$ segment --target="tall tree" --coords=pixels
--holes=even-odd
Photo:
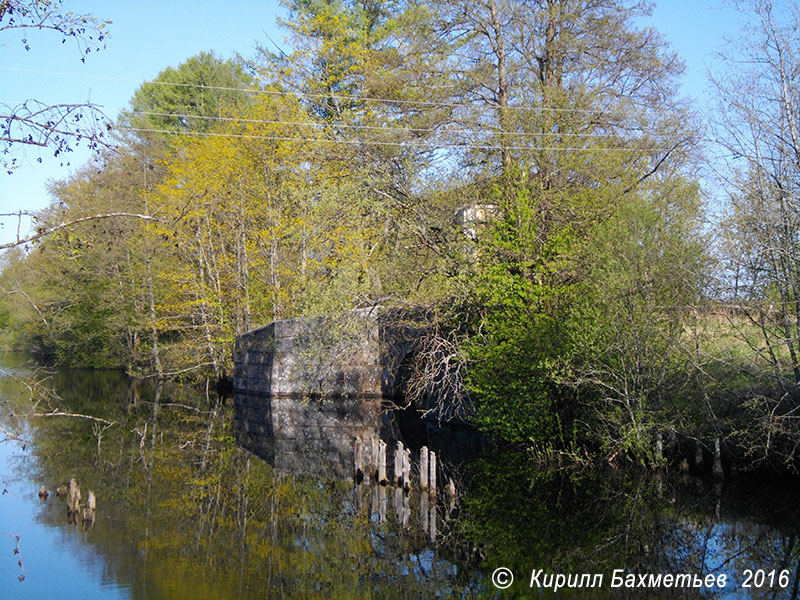
[[[121,153],[109,153],[98,170],[98,162],[90,163],[66,181],[55,183],[50,190],[55,202],[38,217],[41,224],[69,221],[73,224],[36,241],[23,261],[3,272],[3,290],[23,309],[34,309],[38,316],[28,327],[34,326],[29,333],[42,351],[55,355],[60,362],[74,366],[113,367],[133,369],[143,360],[141,342],[145,331],[142,317],[145,313],[141,281],[139,248],[133,241],[139,239],[145,227],[143,219],[113,218],[80,220],[85,217],[100,214],[112,214],[122,205],[130,212],[142,209],[139,195],[141,174],[136,157]]]
[[[148,137],[169,132],[207,132],[218,126],[221,120],[235,111],[236,107],[246,104],[252,91],[253,81],[244,71],[242,66],[234,60],[223,60],[210,52],[202,52],[182,62],[178,67],[167,67],[152,81],[144,83],[134,94],[130,102],[131,108],[121,114],[121,125],[141,137]]]
[[[36,243],[36,251],[22,261],[36,278],[23,277],[25,285],[7,285],[18,306],[38,307],[42,317],[36,320],[36,335],[42,346],[56,354],[63,363],[123,367],[135,373],[161,375],[194,366],[162,354],[181,340],[174,337],[179,328],[165,327],[163,309],[174,290],[161,274],[180,269],[180,244],[166,222],[166,208],[155,203],[151,191],[162,181],[171,152],[180,138],[162,123],[149,123],[148,128],[157,130],[127,136],[114,152],[106,152],[70,179],[53,185],[54,203],[38,217],[38,228],[32,238]],[[147,119],[179,115],[185,118],[182,132],[196,132],[195,125],[205,133],[225,122],[220,120],[250,100],[243,90],[246,79],[240,67],[231,61],[222,61],[210,55],[199,55],[142,87],[134,98],[153,100],[147,111],[125,113],[120,120],[124,128],[147,124]],[[164,333],[174,336],[165,341],[159,336]]]
[[[261,67],[264,76],[281,84],[278,92],[296,95],[317,132],[315,164],[324,178],[323,187],[328,193],[351,199],[348,207],[339,202],[340,221],[346,220],[353,225],[351,240],[361,239],[358,254],[364,258],[351,261],[349,268],[360,265],[349,278],[359,286],[347,293],[351,305],[370,304],[388,297],[406,296],[431,270],[431,260],[443,253],[440,241],[432,231],[442,229],[451,219],[451,212],[446,215],[424,195],[425,170],[435,158],[437,117],[442,108],[430,105],[431,98],[442,97],[442,90],[425,84],[435,81],[430,69],[418,68],[417,62],[429,62],[429,53],[421,51],[423,42],[416,30],[429,12],[400,2],[383,3],[343,0],[313,2],[286,2],[290,17],[283,23],[289,30],[294,51],[290,54],[277,56],[267,53]],[[397,249],[402,248],[417,257],[415,262]],[[337,206],[333,200],[325,205],[335,211]]]
[[[303,222],[304,199],[297,188],[306,192],[306,144],[292,141],[294,130],[290,124],[304,118],[295,101],[267,96],[234,117],[215,129],[213,136],[183,139],[178,143],[176,156],[170,161],[166,178],[149,197],[169,222],[157,232],[174,245],[177,263],[156,275],[171,292],[161,300],[163,335],[179,341],[171,351],[172,363],[183,364],[203,358],[219,377],[227,367],[234,336],[251,328],[253,323],[267,322],[290,315],[296,278],[312,270],[309,259],[298,261],[305,240],[299,233],[307,224]]]
[[[448,47],[441,55],[440,70],[450,72],[452,122],[473,134],[460,163],[485,181],[477,195],[485,223],[477,234],[476,264],[464,266],[468,288],[454,304],[456,318],[463,323],[465,310],[471,322],[463,352],[470,368],[466,384],[474,397],[479,419],[502,438],[524,443],[553,442],[569,434],[563,421],[571,401],[559,382],[558,367],[575,352],[567,333],[569,319],[576,315],[575,290],[587,282],[586,253],[603,222],[614,217],[629,202],[654,200],[653,188],[647,182],[656,178],[667,186],[690,175],[686,167],[693,133],[685,109],[674,97],[674,82],[682,67],[656,31],[638,26],[636,19],[648,13],[650,5],[640,2],[559,0],[504,2],[486,1],[475,3],[432,2],[431,47]]]
[[[753,393],[762,400],[750,404],[758,431],[746,440],[749,450],[766,458],[782,444],[779,454],[791,458],[797,450],[798,434],[793,415],[800,399],[800,257],[800,111],[800,37],[800,12],[795,4],[774,4],[767,0],[755,0],[741,5],[750,19],[741,42],[728,59],[727,70],[715,75],[719,109],[716,113],[717,141],[725,151],[721,175],[730,206],[723,231],[725,255],[729,269],[723,287],[722,297],[733,304],[737,318],[733,321],[743,341],[748,344],[772,374],[771,391],[756,389]]]
[[[489,166],[496,170],[507,170],[513,163],[522,163],[548,185],[562,185],[575,164],[586,163],[588,171],[598,166],[608,153],[590,153],[591,148],[643,149],[636,155],[651,154],[650,168],[656,167],[674,145],[686,142],[683,130],[664,116],[679,109],[673,94],[675,77],[682,67],[656,30],[638,27],[636,20],[649,14],[650,4],[643,2],[560,0],[528,0],[465,2],[441,2],[434,0],[429,3],[430,19],[422,25],[431,63],[446,75],[454,123],[470,135],[468,143],[479,148],[468,154],[468,164]]]

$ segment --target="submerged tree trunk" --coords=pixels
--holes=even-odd
[[[721,456],[721,441],[719,437],[716,437],[714,441],[713,473],[714,477],[718,479],[724,478],[724,474]]]

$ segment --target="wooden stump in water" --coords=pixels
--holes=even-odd
[[[402,512],[403,508],[402,503],[403,496],[401,487],[394,487],[393,506],[399,524],[403,523],[402,522]]]
[[[429,539],[434,543],[437,535],[437,522],[436,505],[435,501],[431,503],[429,510]]]
[[[365,474],[364,467],[363,444],[361,438],[358,437],[354,439],[354,476],[356,483],[360,483],[364,480]]]
[[[437,491],[436,486],[437,488],[437,458],[435,452],[431,451],[429,455],[429,492],[432,497],[436,496]]]
[[[394,462],[393,481],[395,485],[402,486],[404,482],[404,459],[405,451],[403,443],[401,441],[397,441],[396,447],[394,453]]]
[[[423,446],[420,451],[419,471],[420,477],[420,487],[423,492],[427,492],[429,484],[428,476],[429,464],[429,451],[427,447]]]
[[[377,481],[379,480],[379,439],[374,436],[371,439],[370,466],[370,470],[371,478]]]
[[[356,481],[354,492],[354,501],[356,510],[359,512],[363,509],[364,503],[363,499],[364,495],[364,481]],[[273,523],[275,522],[273,519]]]
[[[420,520],[421,526],[423,531],[427,533],[429,530],[429,525],[428,521],[429,517],[429,495],[424,492],[420,494]]]
[[[411,486],[411,452],[409,449],[405,449],[402,458],[402,474],[403,486],[406,491],[410,490]]]
[[[378,505],[379,522],[383,524],[386,520],[387,510],[387,494],[386,487],[382,485],[377,486],[378,498],[379,507]]]
[[[68,494],[68,487],[66,483],[61,483],[63,484],[58,485],[56,491],[56,496],[60,499],[66,499]]]
[[[95,520],[96,502],[96,498],[94,492],[90,490],[87,495],[86,506],[83,511],[83,519],[84,527],[87,529],[91,528],[94,524]]]
[[[379,440],[378,445],[378,483],[381,485],[386,485],[388,482],[386,472],[386,444],[383,440]]]
[[[70,522],[77,523],[78,515],[80,510],[81,494],[80,488],[79,488],[75,479],[71,478],[69,483],[68,502],[68,518]]]
[[[89,529],[94,526],[95,518],[95,512],[92,510],[87,509],[89,508],[84,508],[83,511],[82,519],[85,529]]]

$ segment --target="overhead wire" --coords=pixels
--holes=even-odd
[[[460,143],[438,144],[433,142],[419,141],[396,142],[373,140],[318,138],[307,138],[296,136],[287,136],[244,134],[221,132],[205,132],[188,130],[184,131],[164,129],[121,126],[117,129],[138,133],[144,133],[167,134],[200,137],[210,137],[272,141],[282,141],[302,143],[317,143],[384,146],[397,147],[427,147],[432,150],[445,147],[454,147],[478,150],[538,151],[616,151],[647,152],[665,152],[674,150],[674,147],[609,147],[517,146]]]
[[[237,92],[257,95],[290,96],[300,98],[383,103],[393,105],[421,106],[447,108],[474,108],[478,105],[455,102],[440,102],[428,100],[409,100],[363,96],[351,96],[336,94],[320,94],[283,90],[277,90],[223,86],[154,80],[148,80],[141,82],[136,79],[113,76],[75,73],[17,67],[0,66],[0,70],[12,72],[22,72],[71,77],[105,80],[134,82],[143,85],[155,85]],[[559,108],[527,105],[509,105],[502,108],[507,110],[520,111],[591,114],[622,114],[617,111],[560,107]]]
[[[365,125],[361,124],[343,123],[327,124],[322,122],[302,121],[290,121],[271,119],[258,119],[239,117],[234,117],[203,115],[195,115],[184,113],[174,113],[144,110],[128,111],[128,114],[143,116],[152,116],[181,119],[192,119],[216,121],[230,123],[282,125],[321,128],[328,126],[333,128],[375,131],[386,131],[394,134],[405,133],[450,134],[477,133],[478,131],[469,128],[453,129],[425,128],[398,126]],[[535,138],[548,137],[558,138],[562,137],[585,138],[609,138],[611,134],[598,132],[536,132],[506,131],[487,128],[485,124],[467,121],[467,125],[482,128],[481,133],[487,132],[498,136],[531,137]],[[650,137],[661,138],[670,138],[667,134],[651,134]]]
[[[179,131],[165,129],[136,127],[117,125],[117,129],[139,133],[156,133],[193,136],[220,137],[274,141],[293,141],[303,143],[337,143],[399,147],[429,147],[433,148],[454,147],[479,150],[537,151],[602,151],[661,152],[670,151],[675,148],[608,146],[589,147],[583,146],[514,146],[458,142],[446,144],[421,141],[399,141],[330,139],[295,136],[255,135],[217,132]],[[313,98],[419,106],[458,108],[499,108],[494,106],[447,102],[404,100],[397,99],[308,93],[280,90],[272,90],[151,80],[141,83],[168,86],[238,92],[257,95],[290,96],[300,98]],[[203,119],[227,122],[282,125],[298,127],[324,127],[322,123],[266,120],[204,115],[193,115],[152,111],[130,111],[134,114],[138,114],[188,119]],[[395,134],[404,132],[441,135],[478,134],[470,129],[450,130],[446,129],[395,127],[353,124],[336,124],[340,128],[370,131],[385,131]],[[486,130],[491,134],[503,137],[532,138],[558,137],[581,138],[609,138],[608,134],[597,132],[523,132]],[[112,76],[74,73],[17,67],[0,66],[0,70],[72,77],[138,82],[136,79]],[[616,114],[612,111],[515,105],[503,107],[512,110],[590,114]],[[669,137],[665,134],[648,134],[652,138]],[[473,123],[478,127],[487,127],[480,123]]]

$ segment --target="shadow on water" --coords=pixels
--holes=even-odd
[[[352,479],[352,439],[360,426],[359,413],[373,424],[377,413],[387,436],[395,425],[384,422],[380,406],[315,412],[309,404],[276,406],[259,435],[273,435],[272,465],[236,445],[232,406],[216,397],[129,379],[117,373],[65,370],[52,378],[64,411],[96,416],[115,423],[108,428],[86,418],[32,418],[24,432],[31,444],[9,441],[0,444],[0,469],[6,494],[0,495],[0,531],[19,534],[26,578],[20,583],[11,538],[0,539],[0,585],[4,598],[55,597],[64,586],[63,578],[85,598],[422,598],[445,597],[524,598],[796,598],[798,562],[798,490],[764,480],[756,486],[724,484],[647,473],[543,471],[519,453],[493,454],[465,464],[452,464],[441,448],[441,473],[454,477],[458,502],[450,507],[443,492],[434,501],[414,487],[408,492],[391,485],[355,485]],[[677,573],[728,575],[726,588],[610,588],[615,568],[640,574]],[[96,518],[92,526],[68,523],[66,504],[55,496],[56,486],[72,478],[97,496]],[[553,591],[529,588],[532,573],[549,574],[603,574],[602,587]],[[787,587],[742,588],[744,569],[787,572]],[[496,590],[490,577],[499,566],[510,569],[516,580],[507,590]],[[52,491],[45,502],[36,497],[40,484]],[[14,385],[5,381],[0,389],[5,399]],[[5,401],[0,419],[11,426]]]

